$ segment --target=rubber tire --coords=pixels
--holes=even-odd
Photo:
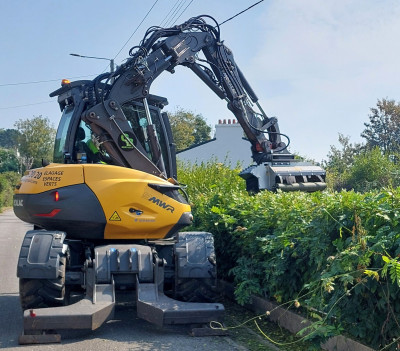
[[[66,259],[63,255],[60,259],[58,278],[50,280],[48,279],[25,279],[21,278],[19,281],[19,290],[21,306],[23,310],[35,308],[57,307],[58,306],[65,305],[65,275]]]
[[[216,283],[215,279],[203,279],[190,278],[186,279],[180,279],[175,286],[175,299],[186,302],[215,302],[219,299],[220,295],[216,288]]]

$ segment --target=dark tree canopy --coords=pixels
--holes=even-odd
[[[1,148],[0,149],[0,173],[7,172],[18,172],[19,170],[19,163],[17,155],[16,150]]]
[[[377,107],[371,108],[371,113],[369,116],[369,123],[364,123],[366,129],[362,132],[361,136],[366,139],[366,146],[370,149],[377,147],[384,153],[395,153],[400,151],[400,105],[393,100],[383,99],[377,101]]]
[[[0,146],[1,148],[10,149],[17,149],[18,147],[18,138],[19,132],[15,129],[0,129]]]
[[[172,131],[177,151],[180,151],[192,145],[201,143],[205,141],[210,140],[211,127],[207,124],[204,118],[201,114],[194,114],[193,112],[185,110],[180,108],[173,113],[168,112],[168,116],[170,121]]]

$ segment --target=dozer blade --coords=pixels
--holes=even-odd
[[[137,289],[137,313],[138,317],[143,319],[158,326],[178,324],[205,324],[214,321],[222,322],[225,310],[223,305],[218,303],[203,303],[183,302],[172,299],[166,296],[161,292],[157,290],[156,284],[138,284]]]

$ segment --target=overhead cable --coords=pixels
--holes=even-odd
[[[49,103],[54,103],[53,99],[48,101],[40,102],[36,103],[32,103],[23,105],[12,106],[4,107],[0,107],[0,110],[2,110],[18,108],[30,106]]]
[[[181,0],[177,0],[173,6],[161,22],[159,26],[161,27],[165,27],[167,22],[168,21],[166,21],[169,16],[173,10],[174,10],[176,6]],[[165,21],[165,25],[164,23]]]
[[[172,24],[173,26],[182,15],[186,10],[192,3],[194,0],[191,0],[189,3],[180,14],[175,20],[173,24]]]
[[[225,23],[231,20],[236,17],[252,8],[260,3],[264,1],[265,0],[261,0],[256,3],[255,3],[249,7],[242,11],[231,17],[219,24],[219,26],[220,26]]]
[[[146,14],[139,24],[138,25],[134,31],[115,56],[114,59],[115,60],[117,56],[118,56],[128,43],[133,36],[137,31],[141,25],[148,16],[153,9],[155,5],[156,5],[159,0],[156,0],[153,4],[150,9]]]
[[[12,83],[8,83],[0,84],[0,87],[11,86],[26,85],[31,84],[35,84],[51,82],[60,81],[65,78],[65,77],[63,78],[47,80],[36,81],[24,82]],[[95,75],[88,75],[82,76],[70,77],[67,79],[74,79],[92,77],[97,76],[97,74]]]
[[[181,0],[174,11],[173,12],[169,18],[165,25],[166,28],[170,27],[172,23],[173,22],[176,15],[183,6],[186,1],[187,0]]]
[[[187,6],[183,10],[179,15],[180,16],[174,18],[176,15],[186,2],[186,0],[177,0],[177,1],[161,23],[163,23],[170,13],[174,11],[166,23],[166,26],[174,20],[173,25],[177,21],[186,10],[190,6],[194,0],[191,0]],[[148,16],[155,6],[159,0],[156,0],[151,7],[129,38],[115,56],[114,59],[118,56],[125,47],[144,21]],[[61,79],[48,80],[27,82],[16,83],[12,83],[0,84],[0,87],[17,85],[34,84],[50,82],[55,81],[60,81]],[[260,0],[252,5],[233,16],[224,21],[219,24],[219,26],[231,20],[249,10],[265,0]],[[30,106],[35,105],[49,103],[53,101],[45,101],[47,102],[42,102],[23,105],[6,107],[0,107],[1,110],[15,108]],[[71,77],[71,79],[81,78],[94,76],[93,74],[88,76]],[[104,70],[108,69],[108,67]],[[176,9],[173,11],[174,8]]]

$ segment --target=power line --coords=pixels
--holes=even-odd
[[[160,27],[166,26],[167,21],[166,20],[168,16],[169,16],[176,6],[180,0],[177,0],[173,6],[161,22],[159,26]],[[164,23],[165,20],[165,25]]]
[[[192,3],[194,0],[191,0],[190,2],[184,9],[180,14],[175,20],[173,24],[173,26],[182,15],[186,10]]]
[[[173,13],[169,18],[165,25],[168,23],[172,23],[172,24],[173,26],[176,22],[182,15],[191,4],[195,0],[191,0],[182,12],[178,16],[173,23],[173,18],[177,13],[184,5],[186,0],[177,0],[174,5],[165,17],[159,26],[162,26],[162,24],[171,13],[178,3],[180,3]],[[13,83],[8,83],[0,84],[0,87],[24,85],[45,83],[57,81],[61,81],[63,78],[46,80],[23,82]],[[114,59],[118,56],[127,44],[147,17],[159,0],[156,0],[150,9],[135,30],[116,55]],[[229,21],[252,8],[253,7],[264,1],[265,0],[261,0],[219,24],[219,26]],[[93,75],[78,76],[74,77],[70,77],[70,79],[75,79],[91,77],[97,76],[97,74],[91,74]]]
[[[117,57],[128,43],[133,36],[137,31],[141,25],[148,16],[155,6],[159,0],[156,0],[151,7],[142,20],[136,28],[132,34],[119,51],[115,56],[114,59]],[[60,81],[63,79],[54,79],[50,80],[34,81],[28,82],[10,83],[0,84],[0,87],[5,86],[14,86],[21,85],[34,84],[51,82],[56,81]],[[18,108],[36,105],[49,103],[54,101],[50,100],[52,101],[41,102],[21,105],[4,107],[0,107],[0,110],[4,110],[9,109]],[[84,76],[72,77],[69,79],[74,79],[87,77],[96,76],[97,75],[92,75],[88,76]],[[109,67],[107,66],[106,70]]]
[[[49,101],[46,101],[42,102],[34,103],[22,105],[13,106],[5,107],[0,107],[0,110],[12,109],[17,108],[30,106],[49,103],[54,103],[54,101],[52,100]]]
[[[38,81],[23,82],[13,83],[8,83],[0,84],[0,87],[11,86],[25,85],[32,84],[46,83],[49,82],[60,81],[65,78],[61,78],[59,79],[44,80]],[[86,76],[81,76],[71,77],[68,79],[74,79],[90,77],[97,76],[95,75],[84,75]]]
[[[153,4],[150,9],[139,24],[131,35],[122,47],[115,56],[114,59],[115,60],[117,56],[118,56],[128,43],[133,36],[137,31],[141,25],[148,16],[152,10],[159,0],[156,0]]]
[[[173,22],[176,17],[177,14],[185,4],[186,2],[186,0],[182,0],[178,5],[177,7],[170,17],[167,23],[166,22],[166,27],[171,27]]]
[[[173,25],[176,23],[176,22],[186,10],[190,6],[194,0],[191,0],[187,6],[183,10],[178,17],[173,18],[186,2],[186,0],[177,0],[175,4],[166,16],[162,22],[163,23],[168,16],[173,10],[175,6],[176,8],[173,13],[169,18],[166,24],[170,23],[174,20]],[[133,36],[150,13],[159,0],[156,0],[150,9],[136,28],[132,34],[119,51],[114,58],[115,59],[121,52]],[[34,84],[50,82],[56,81],[60,81],[62,79],[55,79],[53,80],[49,80],[26,82],[16,83],[12,83],[0,84],[0,87],[7,86]],[[219,26],[231,20],[249,10],[265,0],[260,0],[252,5],[233,16],[224,21],[219,24]],[[41,102],[22,105],[6,107],[0,107],[0,111],[1,110],[24,107],[36,105],[49,103],[54,101],[50,100],[52,101]],[[81,78],[94,76],[96,75],[88,75],[90,76],[85,76],[71,77],[71,79]],[[176,7],[179,1],[180,1],[179,5]]]
[[[220,26],[225,23],[229,21],[243,13],[247,11],[253,7],[264,1],[265,0],[261,0],[256,3],[255,3],[249,7],[242,11],[231,17],[219,24],[219,26]]]
[[[183,5],[183,3],[187,0],[180,0],[179,2],[165,23],[165,26],[166,28],[169,27],[172,22],[174,17],[176,14],[180,9]]]

